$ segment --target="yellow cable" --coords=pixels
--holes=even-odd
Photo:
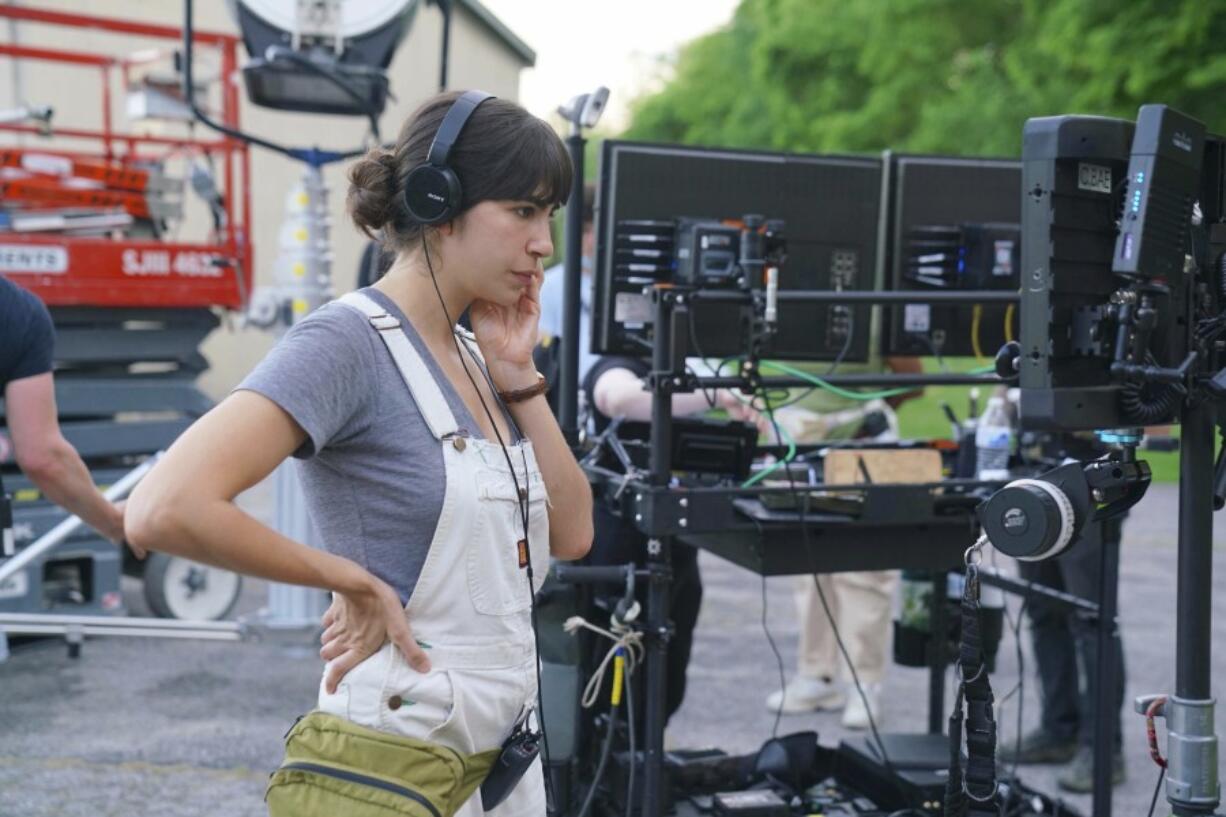
[[[1014,340],[1012,330],[1012,321],[1015,310],[1015,304],[1009,304],[1005,312],[1004,319],[1004,334],[1006,342],[1011,342]]]
[[[980,344],[980,324],[983,310],[982,305],[976,304],[973,308],[972,316],[971,337],[972,346],[975,357],[981,361],[984,359]]]
[[[614,659],[614,675],[611,693],[611,705],[616,706],[620,704],[621,700],[623,685],[625,659],[620,650]]]

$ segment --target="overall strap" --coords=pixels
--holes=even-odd
[[[495,407],[501,415],[517,441],[523,441],[525,437],[506,405],[497,395],[497,387],[489,376],[484,357],[473,333],[461,326],[457,325],[454,330],[456,338],[478,368],[478,375],[486,380],[491,393],[495,395]]]
[[[372,299],[358,292],[351,292],[339,298],[336,302],[357,310],[367,317],[372,328],[377,331],[390,353],[403,379],[434,436],[441,440],[453,435],[458,429],[458,424],[437,381],[418,352],[401,327],[400,321]]]

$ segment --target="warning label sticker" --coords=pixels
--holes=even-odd
[[[64,274],[68,268],[68,252],[63,246],[47,246],[0,244],[0,273],[53,274]]]

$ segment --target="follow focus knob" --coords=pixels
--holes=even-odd
[[[981,517],[984,530],[995,549],[1023,561],[1037,561],[1053,557],[1064,551],[1072,540],[1075,519],[1071,502],[1061,490],[1050,483],[1035,479],[1022,479],[1010,483],[996,493],[986,502]]]

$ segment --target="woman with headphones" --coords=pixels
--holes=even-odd
[[[533,365],[543,259],[551,255],[550,218],[571,189],[571,167],[564,145],[549,126],[512,103],[474,91],[436,95],[407,120],[393,149],[375,148],[349,170],[348,210],[358,227],[396,253],[394,264],[379,282],[322,307],[295,326],[232,394],[182,435],[130,497],[125,528],[130,542],[255,576],[333,591],[334,602],[324,618],[320,707],[291,732],[287,760],[268,788],[270,808],[304,785],[313,791],[281,808],[304,813],[330,809],[360,815],[360,802],[439,816],[493,809],[502,816],[546,813],[540,761],[532,762],[530,714],[539,696],[532,596],[545,576],[548,558],[577,559],[588,551],[592,538],[592,494],[545,401],[545,382]],[[295,456],[310,511],[327,552],[289,540],[240,510],[232,500]],[[519,784],[469,797],[492,766],[506,765],[511,743],[528,774]],[[392,768],[375,757],[385,744],[397,746]],[[472,335],[455,325],[465,309],[471,314]]]

